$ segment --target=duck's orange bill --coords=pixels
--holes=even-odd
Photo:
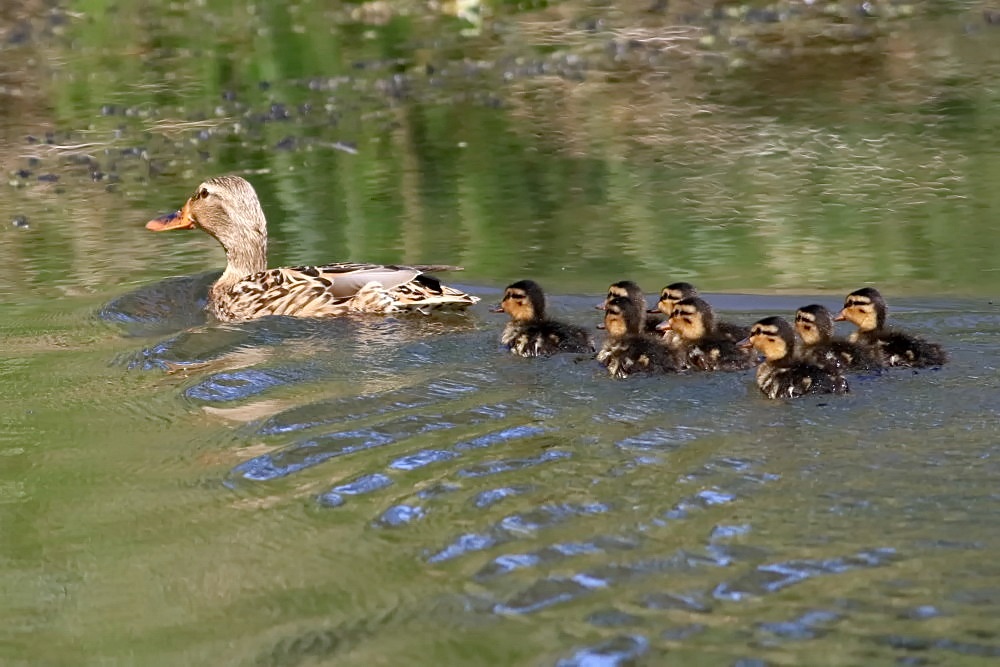
[[[194,221],[190,214],[190,203],[186,203],[182,209],[156,218],[146,223],[146,229],[157,232],[178,229],[191,229],[195,227]]]

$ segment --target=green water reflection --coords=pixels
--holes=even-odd
[[[562,289],[595,291],[626,274],[653,288],[682,277],[716,291],[842,291],[868,281],[894,292],[983,294],[996,291],[998,138],[999,30],[972,13],[927,17],[919,4],[866,17],[795,5],[784,21],[734,8],[716,15],[693,7],[656,11],[636,2],[609,16],[567,3],[561,10],[516,11],[504,5],[481,9],[486,17],[474,23],[410,3],[331,6],[320,1],[248,5],[220,3],[150,13],[141,3],[80,3],[53,28],[35,18],[39,41],[10,48],[13,65],[46,60],[39,77],[23,82],[17,115],[7,115],[8,215],[30,214],[31,232],[5,230],[3,283],[16,285],[34,268],[33,255],[89,275],[84,281],[150,278],[219,263],[214,247],[145,238],[139,222],[178,203],[205,176],[234,171],[249,175],[260,189],[276,240],[274,261],[461,261],[470,281],[493,285],[528,274]],[[39,174],[58,174],[59,184],[37,183]],[[45,274],[38,283],[77,278]]]

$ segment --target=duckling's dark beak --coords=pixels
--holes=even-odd
[[[192,229],[196,226],[190,211],[190,199],[180,211],[175,212],[161,216],[150,221],[145,225],[146,229],[157,232],[178,229]]]
[[[657,308],[650,308],[645,312],[648,314],[659,314],[661,311]]]
[[[736,343],[737,347],[741,349],[749,349],[753,347],[750,337],[748,337],[741,340]]]
[[[835,320],[833,321],[846,321],[845,311],[846,309],[845,310],[841,310],[833,319]]]
[[[495,304],[489,308],[489,312],[495,313],[499,313],[504,312],[502,306],[502,304]]]
[[[601,329],[600,330],[606,329],[606,327],[604,323],[602,322],[595,325],[596,330],[597,329]]]
[[[604,311],[606,308],[605,302],[603,302],[595,306],[595,309]]]
[[[668,319],[656,325],[656,330],[661,331],[665,331],[672,330],[669,319]],[[649,311],[652,312],[659,312],[657,311]]]

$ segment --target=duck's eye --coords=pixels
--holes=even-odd
[[[207,198],[209,195],[209,191],[205,188],[201,188],[199,192],[198,193],[198,198],[203,199]]]

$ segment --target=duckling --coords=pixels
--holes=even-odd
[[[500,306],[493,308],[492,312],[505,312],[511,317],[502,334],[501,341],[513,354],[525,357],[548,356],[561,352],[580,353],[592,353],[596,350],[593,340],[589,333],[581,327],[549,319],[545,315],[545,297],[541,287],[532,280],[521,280],[507,286]]]
[[[751,327],[750,336],[739,343],[742,347],[755,349],[766,357],[764,361],[757,369],[756,381],[759,388],[770,400],[782,397],[793,398],[812,393],[827,393],[842,394],[848,392],[848,384],[837,369],[820,367],[796,357],[794,333],[791,325],[781,317],[768,317],[758,321]]]
[[[881,368],[882,364],[877,349],[844,339],[834,337],[834,317],[827,308],[818,304],[811,304],[798,309],[795,318],[795,328],[804,344],[801,353],[803,359],[820,366],[845,370],[868,371]]]
[[[607,368],[610,375],[616,378],[624,378],[634,373],[663,373],[676,372],[683,369],[683,364],[677,353],[661,343],[659,339],[641,331],[642,314],[634,301],[627,297],[613,297],[606,306],[604,323],[608,336],[596,359]]]
[[[680,340],[679,350],[685,357],[689,365],[700,370],[713,371],[719,370],[732,371],[750,368],[754,365],[748,350],[739,348],[735,342],[718,331],[713,308],[705,301],[697,297],[689,297],[677,301],[669,320],[662,326],[676,333]]]
[[[699,297],[698,291],[692,284],[685,282],[676,282],[664,287],[661,291],[659,300],[656,309],[651,309],[647,312],[661,312],[669,318],[673,313],[674,308],[677,302],[687,298]],[[735,342],[742,340],[749,335],[749,328],[735,323],[716,320],[715,327],[718,334]],[[664,336],[668,341],[672,339],[679,340],[675,335],[671,336],[669,332]]]
[[[644,295],[637,283],[629,280],[623,280],[610,285],[604,302],[595,307],[600,310],[605,310],[612,299],[619,297],[627,298],[633,301],[638,309],[641,317],[641,330],[654,335],[657,331],[657,326],[664,320],[660,318],[647,318],[646,313],[653,313],[659,311],[648,310]],[[603,328],[603,323],[598,325],[598,328]]]
[[[919,337],[889,328],[886,323],[887,307],[885,300],[876,289],[868,287],[854,291],[846,297],[843,310],[835,317],[836,321],[849,321],[858,326],[858,331],[849,339],[870,349],[879,356],[884,364],[888,366],[919,367],[938,366],[947,362],[947,354],[939,344],[929,342]]]

